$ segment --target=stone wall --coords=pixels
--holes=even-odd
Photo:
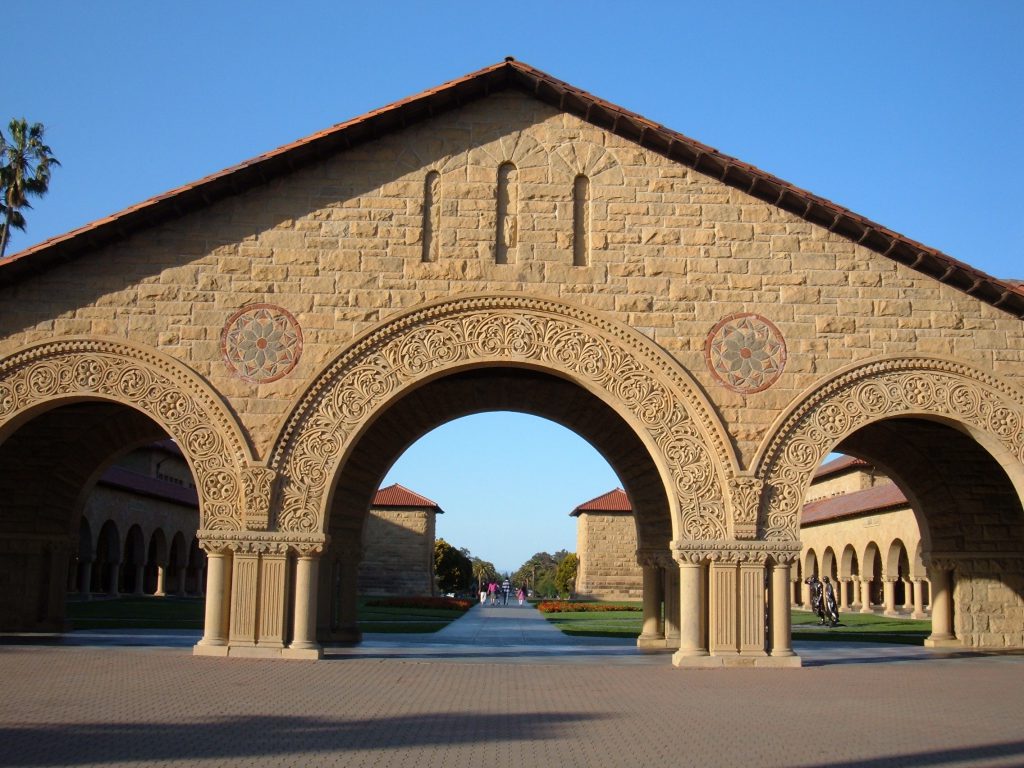
[[[134,340],[183,360],[222,393],[249,433],[257,455],[266,455],[285,415],[314,374],[372,324],[431,299],[476,292],[526,293],[560,299],[603,312],[649,336],[697,378],[732,434],[742,464],[748,465],[777,414],[806,389],[851,361],[897,353],[951,356],[1021,384],[1024,375],[1024,329],[1018,319],[830,232],[518,92],[506,92],[370,142],[311,167],[183,216],[0,291],[6,311],[0,321],[0,355],[53,336],[94,335]],[[787,343],[786,371],[773,387],[749,396],[730,391],[708,371],[703,342],[718,320],[737,312],[758,312],[777,326]],[[234,375],[222,361],[221,334],[228,319],[243,305],[269,301],[293,314],[303,332],[303,352],[294,371],[276,381],[255,385]],[[497,168],[510,159],[518,168],[516,239],[506,264],[495,264]],[[590,176],[589,265],[572,266],[572,179],[581,172]],[[432,168],[440,172],[437,260],[423,263],[424,177]]]
[[[642,572],[636,558],[637,542],[635,522],[631,512],[607,512],[579,511],[577,519],[577,554],[579,558],[576,587],[578,596],[598,600],[639,600],[643,594]]]
[[[435,534],[435,514],[429,511],[400,508],[372,508],[365,523],[363,539],[363,553],[358,575],[359,593],[365,595],[431,596],[437,594],[433,565]]]

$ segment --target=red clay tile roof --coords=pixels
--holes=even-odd
[[[422,508],[430,508],[442,515],[443,511],[435,502],[412,491],[399,484],[394,484],[376,491],[372,506],[381,507],[399,507]]]
[[[889,258],[956,288],[1013,315],[1024,318],[1024,290],[893,231],[851,211],[625,109],[605,101],[512,58],[337,125],[141,203],[15,254],[0,264],[0,285],[9,284],[55,263],[73,259],[140,230],[205,207],[218,200],[245,191],[334,154],[506,89],[522,90],[548,104],[787,211],[817,225],[822,226]]]
[[[632,512],[632,507],[627,496],[621,488],[617,488],[609,492],[588,501],[578,506],[569,515],[577,517],[580,513],[593,511],[604,512]]]
[[[813,479],[816,480],[853,468],[869,468],[872,466],[865,461],[847,455],[843,455],[820,466],[813,475]]]
[[[801,525],[805,526],[860,514],[883,511],[908,505],[908,501],[900,489],[893,482],[857,491],[819,500],[805,505],[801,517]]]
[[[154,478],[116,466],[112,466],[100,477],[99,484],[133,492],[160,500],[172,502],[181,505],[198,509],[198,497],[196,489]]]

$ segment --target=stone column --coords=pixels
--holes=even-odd
[[[120,566],[120,562],[112,562],[107,564],[108,582],[107,590],[106,594],[111,597],[117,597],[119,594],[119,586]]]
[[[266,544],[260,556],[259,572],[257,648],[268,649],[272,652],[284,649],[289,629],[288,622],[288,610],[291,582],[291,572],[289,566],[289,546],[279,541]]]
[[[731,656],[738,655],[738,563],[721,560],[712,560],[709,566],[709,608],[708,649],[712,656]]]
[[[664,604],[664,647],[672,649],[680,648],[681,624],[682,620],[680,614],[681,610],[679,592],[680,586],[678,568],[665,568],[664,573],[663,586]]]
[[[176,570],[176,579],[177,581],[175,595],[179,597],[183,597],[186,596],[186,584],[187,568],[184,566],[179,566]]]
[[[923,619],[928,617],[924,610],[923,601],[923,580],[919,578],[914,580],[913,587],[913,610],[911,617],[915,619]]]
[[[79,592],[83,600],[87,600],[91,599],[91,591],[92,569],[93,561],[89,560],[84,560],[79,562],[79,570],[78,574],[79,582]]]
[[[861,589],[861,600],[860,613],[868,614],[873,613],[873,610],[871,602],[871,589],[872,579],[860,579]]]
[[[895,603],[895,585],[899,578],[893,578],[883,577],[884,603],[884,608],[883,615],[888,616],[898,616]]]
[[[165,596],[165,585],[166,567],[161,564],[157,564],[157,575],[154,596]]]
[[[136,564],[134,567],[134,582],[132,594],[136,596],[140,596],[144,594],[144,588],[145,564]]]
[[[932,618],[932,633],[925,641],[925,645],[929,647],[940,647],[959,646],[960,642],[955,636],[952,624],[952,589],[951,578],[952,564],[947,562],[936,562],[928,566],[928,572],[931,580]]]
[[[677,666],[684,666],[691,658],[708,656],[708,650],[704,638],[704,620],[706,607],[704,603],[704,567],[702,562],[692,562],[688,560],[680,560],[678,565],[679,575],[680,643],[679,648],[673,655],[673,663]]]
[[[766,572],[764,555],[740,562],[738,574],[739,580],[739,604],[738,649],[741,656],[767,656],[766,648],[765,581]]]
[[[789,586],[789,590],[792,608],[800,605],[800,596],[801,588],[799,580],[796,578],[791,576],[791,582]]]
[[[322,648],[316,640],[319,572],[320,556],[322,548],[311,548],[306,550],[301,550],[296,563],[295,604],[292,642],[283,655],[287,658],[319,659],[322,655]]]
[[[783,599],[783,595],[788,591],[790,568],[790,563],[776,561],[771,566],[771,657],[795,657],[791,642],[791,615],[788,600]]]
[[[636,642],[639,648],[665,647],[664,633],[661,622],[662,606],[662,575],[661,570],[655,563],[652,558],[643,557],[641,562],[643,582],[643,620],[642,631]]]
[[[852,579],[845,578],[837,581],[837,585],[839,590],[839,610],[842,612],[848,612],[850,607],[849,592],[852,586]]]
[[[806,610],[810,610],[811,605],[810,594],[810,587],[805,580],[800,582],[800,605]]]
[[[205,606],[204,635],[194,649],[195,655],[227,655],[228,619],[231,585],[231,558],[228,549],[207,549],[208,577]]]

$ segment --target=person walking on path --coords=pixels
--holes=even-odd
[[[490,596],[490,605],[495,606],[496,605],[497,595],[497,582],[491,581],[488,585],[488,592]]]
[[[503,605],[507,606],[510,590],[511,592],[511,585],[510,580],[506,577],[502,583],[502,587]]]
[[[523,606],[525,597],[524,589],[520,586],[517,591],[517,598],[519,606]]]

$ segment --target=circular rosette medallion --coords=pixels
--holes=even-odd
[[[254,304],[237,311],[227,322],[222,333],[222,352],[225,363],[232,373],[244,380],[256,383],[265,383],[277,380],[288,374],[296,365],[302,352],[302,336],[300,327],[294,317],[285,309],[271,304]]]
[[[742,394],[750,394],[762,391],[772,385],[782,373],[786,363],[786,347],[781,332],[767,319],[752,313],[738,313],[727,317],[718,322],[708,335],[705,346],[705,358],[710,371],[725,387]]]

